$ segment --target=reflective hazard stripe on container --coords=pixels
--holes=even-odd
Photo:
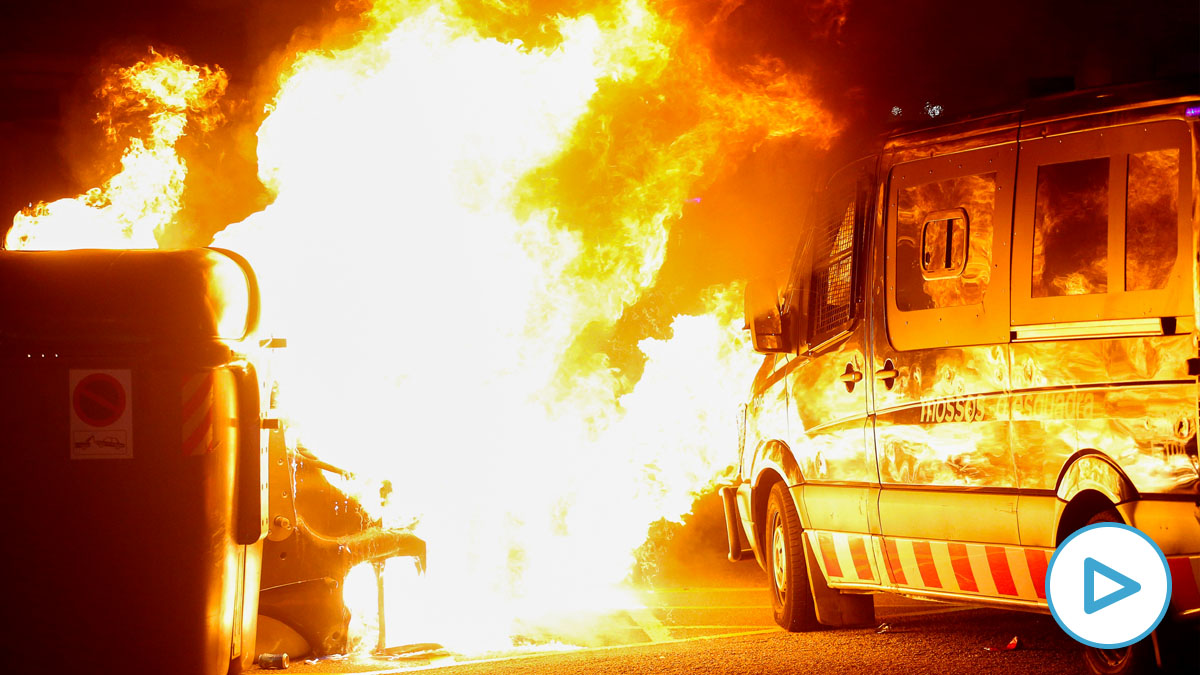
[[[1053,549],[888,538],[884,541],[885,565],[890,583],[903,587],[1012,598],[1045,602],[1045,575]]]
[[[806,530],[806,532],[827,578],[834,580],[877,583],[879,578],[875,558],[868,550],[867,536],[847,533]]]
[[[1200,609],[1200,556],[1167,557],[1168,565],[1172,579],[1172,591],[1171,606],[1174,611],[1179,612]]]
[[[182,454],[186,456],[194,456],[206,454],[212,450],[213,382],[213,374],[209,372],[183,377],[181,389],[181,442]]]

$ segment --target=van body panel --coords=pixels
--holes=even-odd
[[[785,458],[789,453],[776,446],[785,444],[788,437],[788,404],[787,386],[780,386],[790,363],[796,358],[772,353],[765,360],[756,377],[752,396],[747,406],[740,472],[746,479],[757,482],[765,467],[763,462],[768,462],[780,472],[780,476],[792,482],[799,482],[798,468],[789,471],[789,463]]]
[[[877,484],[878,480],[873,452],[868,452],[866,440],[867,416],[866,409],[865,358],[860,340],[856,334],[839,347],[795,369],[791,377],[790,390],[798,393],[794,397],[796,424],[792,425],[797,431],[790,445],[807,483],[817,482]],[[856,373],[863,380],[847,383],[842,380],[847,372]],[[849,383],[854,391],[847,391]]]
[[[900,489],[885,487],[881,490],[879,506],[882,526],[885,537],[902,537],[966,542],[1019,543],[1016,515],[1017,509],[1017,493],[1010,491],[980,491],[965,489],[931,490],[927,488]],[[964,518],[964,513],[971,513],[971,518]]]
[[[1075,499],[1085,490],[1097,492],[1114,505],[1120,505],[1138,498],[1137,492],[1132,483],[1112,458],[1094,450],[1085,450],[1076,453],[1069,459],[1061,472],[1055,492],[1056,498],[1064,502],[1069,502]]]
[[[1140,494],[1163,493],[1186,488],[1195,477],[1187,446],[1195,443],[1196,380],[1186,375],[1186,360],[1194,350],[1190,335],[1013,344],[1012,445],[1021,489],[1057,489],[1058,474],[1077,451],[1095,450],[1112,459]]]
[[[1059,499],[1053,493],[1045,492],[1023,491],[1018,494],[1017,512],[1018,516],[1018,527],[1021,545],[1026,546],[1052,548],[1056,546],[1056,526],[1067,502]]]
[[[804,531],[806,548],[811,549],[823,575],[830,586],[840,588],[875,590],[888,583],[885,568],[886,563],[879,545],[880,537],[848,532],[809,530]]]
[[[803,498],[808,510],[810,527],[829,531],[878,533],[878,519],[873,517],[877,501],[877,489],[871,484],[831,484],[809,483],[803,486]]]
[[[890,165],[894,165],[935,156],[942,156],[973,149],[979,149],[1013,142],[1018,137],[1021,111],[1011,111],[982,117],[969,121],[896,135],[885,142],[883,152]]]
[[[1142,499],[1123,505],[1119,509],[1130,524],[1149,535],[1168,557],[1200,554],[1195,543],[1200,540],[1200,521],[1193,516],[1194,504],[1179,500],[1153,499]]]

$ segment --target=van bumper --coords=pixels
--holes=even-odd
[[[1200,518],[1196,517],[1197,505],[1193,494],[1177,494],[1170,495],[1143,494],[1140,499],[1120,505],[1118,509],[1124,514],[1128,523],[1150,537],[1161,549],[1166,559],[1171,578],[1170,615],[1177,620],[1200,621]]]
[[[737,503],[737,486],[722,486],[719,490],[724,508],[728,543],[728,559],[733,563],[753,556],[753,551],[747,544],[743,535],[741,521]]]

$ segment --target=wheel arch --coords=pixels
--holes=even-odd
[[[783,482],[786,488],[804,483],[803,476],[791,450],[785,442],[774,440],[762,443],[756,457],[754,479],[751,496],[751,501],[754,543],[752,547],[757,561],[764,569],[766,564],[763,545],[765,538],[765,515],[770,491],[775,483]],[[807,515],[802,503],[795,503],[803,528],[807,525]]]
[[[1056,529],[1055,543],[1056,547],[1072,534],[1084,526],[1094,515],[1111,510],[1115,510],[1116,505],[1105,495],[1095,490],[1087,489],[1079,492],[1074,497],[1066,506],[1060,516]]]
[[[1086,490],[1093,490],[1105,496],[1115,505],[1138,499],[1139,494],[1133,483],[1115,461],[1100,451],[1092,449],[1086,449],[1074,453],[1064,464],[1058,475],[1055,489],[1056,497],[1065,502],[1070,502],[1080,493]]]
[[[1121,504],[1138,499],[1139,495],[1131,480],[1111,458],[1096,450],[1089,449],[1080,451],[1071,456],[1060,471],[1055,490],[1056,497],[1066,504],[1059,517],[1055,530],[1055,541],[1056,545],[1082,527],[1096,514],[1114,509]]]

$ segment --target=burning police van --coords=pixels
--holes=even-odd
[[[1200,617],[1200,501],[1197,454],[1198,349],[1197,178],[1199,98],[1190,84],[1183,93],[1145,86],[1068,94],[1034,101],[1016,110],[888,136],[881,147],[834,173],[817,195],[787,283],[781,291],[752,283],[747,290],[747,320],[756,350],[766,355],[746,406],[736,483],[723,489],[732,560],[752,555],[768,573],[775,620],[790,631],[873,621],[873,591],[1048,613],[1046,574],[1057,546],[1091,522],[1123,522],[1147,534],[1166,556],[1171,582],[1169,622],[1178,625]],[[1093,669],[1114,673],[1157,655],[1162,627],[1151,638],[1122,649],[1088,651]]]

